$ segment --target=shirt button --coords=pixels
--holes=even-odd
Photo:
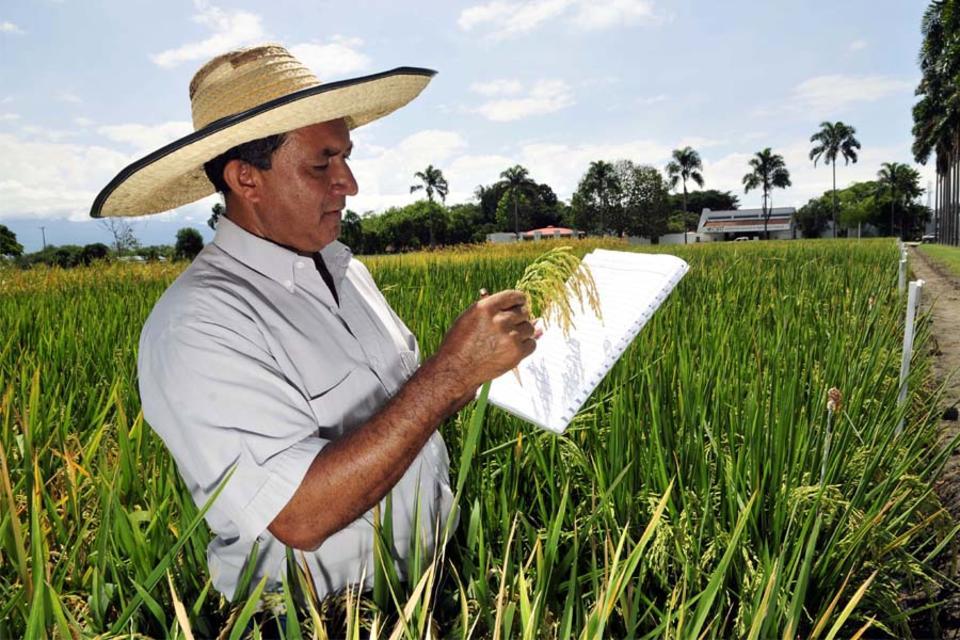
[[[297,261],[295,264],[295,265],[297,269],[300,269],[304,268],[304,263],[301,261]]]
[[[288,289],[292,290],[293,288],[293,284],[291,280],[285,280],[283,284]]]

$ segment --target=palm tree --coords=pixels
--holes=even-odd
[[[895,233],[894,228],[894,214],[896,206],[904,202],[908,202],[918,197],[923,193],[919,185],[920,177],[919,173],[907,164],[895,162],[884,162],[877,174],[880,191],[888,194],[890,199],[890,222],[891,234]],[[904,236],[905,227],[901,219],[900,237]]]
[[[768,205],[771,198],[770,192],[774,188],[785,188],[792,185],[782,156],[778,154],[773,154],[769,147],[757,153],[749,162],[752,171],[742,178],[746,193],[755,188],[761,188],[763,192],[762,208],[764,223],[764,238],[769,240],[768,223],[773,208]]]
[[[410,190],[411,194],[423,188],[431,204],[430,227],[430,246],[434,248],[435,244],[434,222],[432,212],[433,198],[434,192],[440,197],[441,201],[445,202],[445,198],[449,191],[447,182],[440,169],[434,167],[431,163],[424,171],[419,171],[414,174],[414,177],[420,180],[420,184],[411,185]]]
[[[922,41],[919,60],[922,76],[916,92],[920,99],[913,109],[914,159],[924,165],[935,151],[937,180],[936,199],[938,241],[954,245],[960,243],[960,196],[959,182],[960,166],[960,93],[956,79],[960,73],[960,2],[956,0],[935,0],[926,9],[921,23]]]
[[[810,152],[809,156],[816,166],[818,160],[822,157],[826,163],[833,165],[833,237],[836,238],[837,193],[836,188],[836,162],[838,154],[842,155],[846,165],[850,162],[857,163],[857,150],[861,148],[859,141],[854,137],[855,128],[837,120],[835,123],[821,122],[821,130],[811,136],[810,142],[816,143]]]
[[[684,243],[687,244],[687,224],[686,220],[687,208],[687,179],[693,180],[699,187],[703,188],[704,182],[701,172],[702,168],[702,163],[698,153],[692,147],[687,146],[682,149],[675,149],[672,153],[673,160],[666,167],[670,187],[675,189],[678,182],[682,180],[683,190],[684,234]]]
[[[505,194],[509,193],[512,199],[514,207],[515,231],[516,238],[520,240],[518,210],[519,198],[522,193],[529,192],[537,187],[536,182],[530,179],[528,170],[520,165],[516,165],[505,170],[500,174],[500,184],[504,186]]]

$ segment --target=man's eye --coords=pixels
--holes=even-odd
[[[329,163],[324,165],[315,165],[313,168],[316,170],[321,171],[325,170],[329,167]]]

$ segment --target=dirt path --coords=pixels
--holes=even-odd
[[[930,348],[933,357],[932,368],[939,384],[951,377],[944,394],[941,410],[960,401],[960,279],[952,276],[930,262],[922,252],[911,246],[909,252],[909,264],[913,279],[925,280],[921,301],[922,310],[932,312],[933,327]],[[936,597],[945,604],[931,631],[938,637],[960,640],[960,591],[945,584],[941,592]],[[936,490],[944,505],[956,518],[960,519],[960,451],[955,451],[948,462]],[[958,556],[955,544],[952,550],[948,549],[942,554],[940,570],[955,580],[958,580]],[[948,442],[960,429],[960,421],[941,420],[942,442]]]
[[[934,339],[931,346],[933,356],[933,369],[938,381],[943,381],[950,373],[960,371],[960,279],[952,276],[930,262],[923,253],[910,246],[909,266],[914,278],[919,278],[925,281],[921,303],[925,311],[931,310],[934,328]],[[960,400],[960,372],[954,374],[947,388],[944,399],[947,406]],[[944,422],[943,427],[957,429],[960,424],[956,422]]]

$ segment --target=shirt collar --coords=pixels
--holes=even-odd
[[[295,280],[295,262],[308,259],[292,250],[264,238],[252,234],[225,216],[220,216],[213,243],[237,260],[264,275],[285,286]],[[346,273],[352,254],[349,248],[339,241],[334,241],[323,248],[320,252],[336,286],[339,286]],[[312,262],[308,262],[312,268]]]

